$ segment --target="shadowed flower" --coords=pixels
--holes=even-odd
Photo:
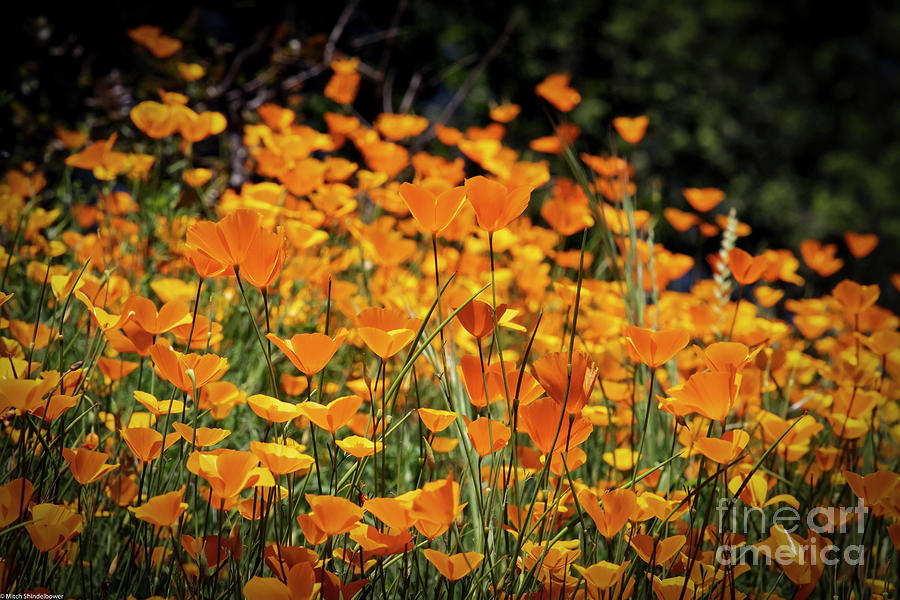
[[[128,36],[137,43],[147,48],[156,58],[163,59],[175,54],[182,46],[181,41],[163,34],[161,28],[157,26],[146,25],[142,25],[136,28],[128,30]]]
[[[301,562],[291,567],[285,574],[285,583],[274,577],[253,576],[242,588],[243,595],[249,600],[310,600],[318,595],[322,585],[316,582],[316,577],[314,569],[309,563]]]
[[[711,210],[724,200],[725,194],[722,190],[715,188],[687,188],[683,190],[683,194],[688,203],[698,212],[707,212]]]
[[[563,112],[571,111],[581,100],[581,95],[573,88],[570,85],[571,76],[567,73],[561,74],[553,74],[549,75],[540,83],[535,88],[536,93],[558,109]]]
[[[29,535],[36,548],[41,552],[49,552],[61,547],[66,542],[83,530],[83,519],[81,515],[64,506],[48,503],[35,505],[31,509],[31,521],[25,525]]]
[[[33,493],[33,486],[29,480],[20,477],[9,482],[0,487],[0,528],[5,528],[23,515],[29,504]]]
[[[636,144],[643,138],[650,119],[646,116],[639,116],[634,118],[624,117],[615,117],[612,122],[613,126],[622,138],[629,143]]]
[[[855,258],[860,259],[870,254],[879,244],[879,237],[874,234],[863,234],[847,231],[844,235],[845,242],[850,252]]]

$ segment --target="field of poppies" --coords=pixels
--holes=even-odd
[[[39,163],[16,164],[0,182],[0,589],[17,597],[326,599],[377,598],[519,598],[660,599],[894,598],[900,566],[900,319],[880,303],[880,286],[854,280],[879,242],[878,232],[847,232],[843,246],[808,239],[798,248],[741,248],[750,230],[718,188],[684,188],[682,203],[654,213],[652,166],[637,168],[632,156],[652,122],[640,115],[613,119],[607,152],[583,153],[570,111],[582,101],[575,82],[565,73],[549,74],[533,88],[549,116],[546,135],[519,149],[503,142],[521,107],[506,101],[463,130],[404,111],[361,116],[353,107],[367,65],[334,49],[295,103],[247,105],[237,164],[219,149],[230,120],[204,104],[203,91],[217,83],[198,55],[157,26],[145,25],[126,32],[149,65],[146,90],[164,73],[179,84],[147,94],[120,121],[99,128],[90,115],[74,130],[58,126]],[[718,251],[708,256],[675,253],[654,240],[662,226],[673,228],[686,244],[714,240]],[[247,171],[246,183],[232,187],[232,170]],[[828,294],[809,297],[827,278]]]

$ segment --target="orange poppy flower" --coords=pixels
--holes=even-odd
[[[503,229],[523,213],[529,204],[532,188],[528,186],[520,186],[511,189],[501,183],[490,180],[482,176],[477,176],[465,180],[466,198],[475,210],[478,225],[490,233]]]
[[[463,135],[461,131],[455,128],[446,126],[436,123],[434,129],[439,141],[443,144],[450,146],[456,146],[459,142],[463,140]]]
[[[180,76],[186,81],[191,82],[196,81],[205,76],[206,70],[202,65],[195,63],[188,63],[178,62],[177,67]]]
[[[299,447],[276,443],[267,443],[256,441],[250,441],[250,450],[273,475],[279,475],[298,472],[305,474],[315,462],[314,458],[301,452]]]
[[[683,194],[688,203],[699,212],[707,212],[711,210],[724,200],[726,194],[722,190],[715,188],[687,188],[683,190]]]
[[[863,312],[875,304],[879,297],[880,291],[878,285],[862,285],[852,280],[843,280],[835,286],[832,291],[832,295],[841,305],[845,312],[849,315],[853,316]]]
[[[228,437],[232,433],[229,430],[217,428],[199,427],[195,429],[185,423],[173,422],[172,427],[181,438],[199,448],[214,445]]]
[[[700,224],[700,217],[694,214],[673,208],[667,208],[663,210],[663,215],[675,231],[686,231],[695,225]]]
[[[660,408],[673,414],[682,415],[695,412],[712,420],[721,421],[729,414],[733,406],[738,391],[735,382],[735,376],[728,372],[699,372],[692,375],[687,382],[670,388],[667,392],[673,397],[660,401]]]
[[[179,132],[186,142],[198,142],[212,135],[216,135],[224,131],[227,125],[227,121],[223,114],[213,111],[205,111],[200,113],[196,113],[190,109],[186,109],[179,125]]]
[[[355,395],[348,395],[336,399],[325,405],[310,401],[298,405],[302,412],[314,423],[319,427],[328,431],[333,434],[339,429],[347,424],[357,412],[362,402],[362,398]]]
[[[152,497],[137,507],[127,507],[132,512],[136,518],[156,526],[167,528],[172,526],[188,508],[188,504],[183,499],[185,489],[182,485],[182,489]]]
[[[217,222],[203,221],[196,223],[189,228],[187,234],[187,243],[216,262],[228,266],[240,265],[247,257],[255,237],[260,230],[258,213],[254,210],[248,209],[240,209]]]
[[[279,338],[270,332],[266,337],[280,349],[297,368],[306,375],[310,376],[322,370],[332,358],[341,345],[348,334],[347,329],[341,328],[333,338],[321,333],[296,334],[289,340]]]
[[[427,429],[433,433],[438,433],[449,427],[451,423],[455,420],[458,415],[456,412],[437,409],[425,408],[420,408],[417,412],[422,423]]]
[[[872,252],[879,244],[879,237],[874,234],[863,234],[847,231],[844,235],[845,242],[849,250],[854,257],[858,259],[863,258]]]
[[[401,309],[369,308],[360,312],[356,318],[357,332],[369,348],[382,359],[386,359],[396,354],[413,340],[421,324],[421,320],[408,317],[407,313]]]
[[[488,303],[477,300],[473,300],[466,305],[457,313],[456,317],[466,330],[473,336],[479,339],[484,338],[493,331],[495,315],[492,306]],[[508,307],[504,304],[497,306],[496,319],[499,320],[505,312]]]
[[[250,407],[252,411],[260,417],[272,423],[283,423],[293,419],[304,413],[300,406],[279,400],[270,396],[262,394],[257,394],[247,398],[247,403]]]
[[[540,83],[535,88],[536,93],[558,109],[563,112],[570,112],[581,100],[581,95],[569,85],[572,77],[567,73],[561,74],[553,74],[549,75]]]
[[[334,72],[327,84],[324,90],[324,95],[328,98],[340,104],[348,104],[352,103],[358,92],[361,76],[356,70],[359,63],[359,58],[350,58],[348,59],[336,59],[332,61],[330,66]]]
[[[551,398],[545,397],[519,408],[519,427],[526,432],[543,455],[555,454],[567,448],[572,449],[585,441],[591,434],[593,427],[590,421],[582,416],[575,416],[570,430],[567,420],[562,419],[562,405]]]
[[[564,408],[565,412],[571,414],[579,414],[588,401],[600,371],[584,351],[577,351],[572,355],[571,372],[571,379],[569,375],[569,356],[567,352],[556,352],[545,355],[533,363],[532,367],[534,376],[550,397]]]
[[[69,130],[58,126],[54,128],[54,133],[66,149],[73,150],[81,147],[88,141],[89,137],[86,133],[76,130]]]
[[[138,129],[151,138],[158,139],[169,137],[178,131],[186,117],[187,108],[183,106],[166,104],[153,101],[143,101],[132,108],[129,113],[132,121]]]
[[[495,121],[502,123],[508,123],[517,117],[521,110],[520,105],[509,103],[505,103],[495,107],[490,110],[490,118]]]
[[[221,378],[228,369],[227,359],[211,353],[207,354],[183,354],[174,350],[160,339],[150,348],[150,354],[153,359],[157,373],[162,377],[192,397],[194,388],[200,389],[206,384]]]
[[[157,26],[146,25],[142,25],[134,29],[128,30],[129,37],[137,43],[147,48],[155,57],[160,59],[167,58],[175,53],[180,49],[182,45],[181,41],[163,34],[161,28]]]
[[[608,540],[613,538],[624,526],[637,509],[637,497],[631,489],[616,489],[608,491],[599,499],[593,491],[587,488],[578,493],[578,500],[582,507],[591,517],[597,526],[598,532]]]
[[[455,219],[464,205],[466,190],[462,185],[448,189],[437,195],[424,186],[408,183],[402,183],[399,189],[399,194],[405,203],[410,212],[424,232],[435,235],[447,228],[450,223]]]
[[[265,288],[271,285],[280,274],[285,260],[284,235],[282,231],[275,233],[259,230],[250,244],[246,258],[240,264],[240,272],[248,282],[258,288]]]
[[[824,245],[817,240],[804,240],[800,246],[800,252],[803,259],[807,266],[818,274],[823,277],[827,277],[835,273],[842,268],[844,261],[836,257],[837,247],[835,244],[828,244]]]
[[[310,600],[319,595],[322,585],[316,581],[316,575],[312,565],[305,562],[294,564],[285,574],[285,583],[274,577],[253,576],[242,588],[243,595],[249,600]],[[272,572],[281,573],[281,570]]]
[[[698,453],[702,454],[712,461],[718,464],[726,464],[736,459],[741,453],[748,443],[750,438],[749,434],[741,430],[731,430],[724,433],[720,439],[705,437],[701,437],[694,441],[694,446],[691,452],[693,454]]]
[[[167,302],[157,312],[155,304],[150,300],[141,296],[133,295],[124,303],[123,313],[133,313],[133,319],[147,334],[158,335],[168,332],[177,327],[191,322],[191,316],[188,304],[181,301]]]
[[[112,150],[119,134],[114,133],[107,140],[95,141],[90,144],[80,152],[69,156],[65,161],[66,165],[87,170],[91,170],[96,178],[103,181],[109,181],[115,179],[117,175],[127,170],[131,161],[128,154]]]
[[[687,539],[685,535],[677,535],[662,539],[657,539],[645,534],[634,534],[630,540],[630,545],[642,560],[648,564],[667,565],[685,545]]]
[[[482,562],[484,555],[477,552],[471,552],[459,553],[452,555],[448,555],[436,550],[430,549],[424,549],[423,554],[429,562],[433,564],[444,577],[450,581],[456,581],[467,575],[473,570]]]
[[[220,498],[225,499],[233,498],[243,490],[263,483],[262,477],[264,473],[271,483],[272,478],[263,470],[258,468],[259,460],[255,455],[249,452],[227,449],[223,449],[210,452],[192,452],[187,463],[188,469],[204,479],[209,483],[213,493]]]
[[[738,248],[733,248],[728,255],[727,261],[729,269],[734,279],[741,285],[749,285],[759,280],[768,268],[768,261],[766,257],[761,255],[755,257],[744,251]]]
[[[587,567],[583,567],[579,565],[573,565],[586,581],[589,591],[592,587],[597,590],[597,594],[590,597],[604,597],[600,592],[606,592],[616,585],[625,584],[624,573],[631,561],[625,561],[620,565],[606,561],[601,561]]]
[[[643,115],[634,118],[622,117],[613,118],[612,124],[621,137],[626,141],[632,144],[636,144],[644,137],[649,121],[648,117]]]
[[[702,350],[698,346],[693,347],[698,356],[711,371],[726,372],[734,376],[738,375],[742,369],[751,363],[762,349],[762,345],[751,352],[746,345],[738,342],[714,342]],[[739,385],[740,381],[736,377],[735,386]]]
[[[63,458],[69,465],[70,470],[74,478],[82,485],[87,485],[100,479],[113,470],[118,468],[118,464],[105,464],[109,457],[109,455],[103,452],[97,452],[83,448],[78,448],[74,450],[67,448],[63,448],[62,453]]]
[[[459,505],[460,493],[459,484],[452,479],[452,472],[446,478],[425,484],[413,500],[409,515],[415,520],[424,522],[432,525],[436,528],[448,527],[456,518],[463,508]],[[415,528],[420,529],[417,523]]]
[[[212,258],[195,248],[186,247],[183,256],[202,279],[224,275],[234,275],[233,266],[220,262]]]
[[[762,306],[768,308],[772,307],[779,302],[785,293],[784,290],[776,289],[772,287],[759,285],[754,289],[754,294],[758,303]]]
[[[160,432],[148,427],[129,427],[121,430],[121,434],[122,438],[126,443],[134,456],[143,464],[151,461],[159,457],[162,451],[163,443],[163,436]]]
[[[23,412],[32,413],[42,408],[46,403],[44,397],[54,389],[59,381],[58,373],[50,372],[44,374],[41,379],[36,380],[22,379],[6,379],[0,387],[0,406],[5,410],[11,407]]]
[[[900,483],[900,474],[890,471],[880,471],[863,476],[845,469],[842,474],[854,493],[869,507],[880,503],[891,493],[895,493]]]
[[[301,528],[304,537],[306,542],[309,546],[316,546],[324,542],[328,539],[328,535],[323,531],[313,519],[311,513],[307,514],[299,514],[296,519]]]
[[[390,528],[401,531],[409,528],[413,522],[410,514],[412,498],[417,492],[409,492],[400,496],[388,498],[370,498],[365,501],[363,508]]]
[[[382,442],[373,440],[368,438],[356,435],[353,435],[335,442],[337,446],[349,454],[357,458],[363,458],[383,451],[383,446]]]
[[[83,525],[83,519],[81,515],[65,506],[48,503],[34,505],[31,509],[31,520],[25,526],[29,536],[37,549],[41,552],[50,552],[60,548],[63,544],[82,531]]]
[[[666,363],[685,347],[690,340],[690,334],[685,329],[677,329],[656,331],[629,325],[624,328],[626,347],[632,359],[645,364],[652,368],[656,368]]]
[[[374,123],[375,129],[383,136],[387,139],[396,141],[409,137],[413,137],[418,135],[424,131],[428,126],[428,120],[424,117],[415,115],[405,114],[382,113],[378,115]]]
[[[168,414],[180,414],[184,409],[184,403],[176,400],[161,401],[157,400],[155,396],[136,389],[133,393],[135,399],[156,417]]]
[[[354,528],[364,515],[363,509],[345,498],[329,495],[320,495],[306,494],[305,497],[311,509],[309,516],[317,527],[328,536],[340,535],[348,532]]]
[[[467,424],[467,434],[474,448],[479,455],[483,457],[498,451],[506,446],[511,436],[511,429],[501,422],[487,417],[482,417]]]
[[[29,480],[20,477],[9,482],[0,487],[0,528],[4,528],[23,516],[26,509],[30,503],[33,492],[33,485]]]

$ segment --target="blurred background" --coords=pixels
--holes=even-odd
[[[900,12],[892,1],[835,4],[795,0],[775,4],[709,0],[688,3],[665,0],[590,2],[535,0],[501,3],[480,0],[329,3],[278,3],[243,1],[201,3],[161,2],[127,5],[112,3],[18,6],[4,24],[0,121],[0,168],[35,160],[56,126],[83,126],[86,113],[95,138],[119,128],[134,103],[155,97],[155,86],[178,90],[182,83],[127,37],[126,30],[142,24],[157,25],[185,42],[180,59],[203,63],[209,71],[197,106],[224,111],[236,136],[257,105],[271,101],[294,107],[312,123],[331,105],[320,93],[332,71],[319,65],[331,39],[337,53],[362,58],[363,85],[354,107],[367,121],[384,111],[410,110],[461,128],[487,125],[490,106],[507,100],[522,105],[522,114],[509,125],[505,142],[535,159],[548,157],[527,150],[529,140],[552,133],[551,111],[534,95],[534,86],[549,73],[568,71],[584,100],[569,116],[583,130],[576,149],[596,154],[625,151],[638,169],[638,196],[641,206],[656,211],[668,206],[684,209],[683,187],[720,187],[728,193],[720,213],[732,206],[754,232],[739,244],[750,251],[786,247],[796,251],[801,240],[812,237],[837,244],[848,265],[821,284],[826,292],[843,277],[881,284],[883,301],[895,305],[899,298],[888,277],[900,270]],[[609,132],[612,117],[641,115],[651,118],[645,139],[633,150]],[[846,230],[880,235],[880,247],[863,262],[851,259],[841,238]],[[657,237],[683,252],[703,241],[677,235],[662,220]],[[558,158],[550,157],[552,173],[568,172]],[[713,252],[718,242],[710,239],[702,250]]]

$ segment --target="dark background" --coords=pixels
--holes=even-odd
[[[827,291],[844,276],[881,285],[883,300],[894,305],[899,299],[887,276],[899,271],[900,225],[900,102],[900,10],[890,1],[832,4],[803,0],[772,4],[717,0],[681,3],[663,0],[594,2],[528,1],[505,3],[465,0],[451,2],[361,2],[351,11],[335,49],[361,58],[367,69],[355,107],[366,120],[387,109],[398,110],[414,79],[412,109],[433,119],[439,116],[461,86],[468,90],[448,124],[463,127],[488,124],[489,103],[510,100],[523,106],[522,115],[509,126],[506,144],[525,150],[530,139],[550,133],[547,107],[533,94],[534,85],[550,72],[569,71],[584,100],[570,118],[582,128],[579,149],[601,154],[610,152],[609,123],[614,116],[648,114],[651,122],[646,138],[631,156],[638,167],[639,199],[652,210],[667,206],[685,209],[682,187],[721,187],[729,195],[720,212],[733,205],[755,231],[739,245],[754,252],[769,247],[796,248],[807,237],[838,243],[846,267],[811,291]],[[177,81],[126,36],[126,29],[148,22],[185,41],[179,58],[203,62],[210,70],[197,104],[227,113],[231,130],[238,133],[250,107],[269,100],[289,105],[305,87],[320,93],[331,71],[316,72],[329,36],[347,6],[339,3],[272,3],[244,1],[195,3],[25,5],[16,7],[4,26],[0,118],[0,167],[42,158],[34,154],[52,134],[53,125],[79,126],[89,111],[94,137],[111,133],[133,103],[154,97],[154,84],[177,90]],[[879,233],[882,242],[874,254],[859,263],[848,254],[840,236],[847,230]],[[333,105],[312,93],[299,104],[299,112],[314,115]],[[678,248],[675,235],[662,223],[659,237]],[[235,75],[221,90],[207,89],[228,79],[230,69]],[[653,206],[651,189],[659,189],[659,206]],[[302,73],[303,86],[285,84]],[[679,238],[686,252],[696,241]],[[496,46],[506,28],[510,32],[503,46]],[[562,163],[551,166],[554,173],[566,173]],[[485,64],[482,59],[495,48],[496,56]],[[714,240],[703,251],[715,251]]]

